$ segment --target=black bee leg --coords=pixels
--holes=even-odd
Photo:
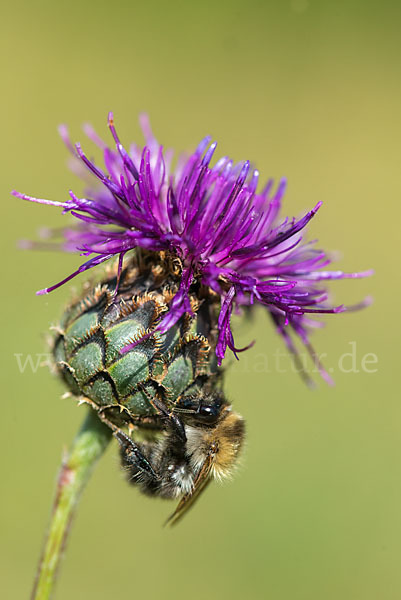
[[[106,418],[103,411],[99,411],[98,415],[101,420],[112,429],[114,436],[120,444],[120,451],[122,466],[128,471],[130,482],[135,483],[139,481],[150,491],[159,487],[161,478],[153,467],[155,460],[151,460],[152,452],[152,447],[156,444],[149,442],[144,442],[138,445],[120,428]]]
[[[154,482],[159,481],[160,477],[154,470],[152,466],[139,447],[125,433],[120,430],[116,430],[114,433],[114,437],[118,440],[121,448],[121,455],[123,466],[127,467],[131,473],[132,477],[141,475]]]
[[[146,395],[150,403],[167,424],[175,433],[180,441],[185,443],[187,439],[184,426],[180,418],[175,414],[171,413],[166,405],[159,398],[150,396],[144,388],[142,388],[143,393]]]
[[[177,415],[170,412],[167,407],[162,401],[157,398],[153,398],[153,403],[155,407],[166,421],[170,427],[176,434],[180,441],[186,442],[186,435],[184,426],[181,420]]]

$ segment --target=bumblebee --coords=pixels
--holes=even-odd
[[[130,482],[148,495],[179,499],[178,506],[169,519],[170,523],[176,523],[213,478],[223,479],[231,474],[243,444],[245,429],[243,418],[233,411],[222,390],[222,374],[216,363],[215,352],[217,321],[216,298],[208,290],[197,287],[191,296],[191,313],[187,313],[162,334],[159,328],[160,321],[169,311],[169,304],[177,289],[177,267],[161,258],[157,263],[153,255],[148,262],[143,255],[137,255],[119,276],[112,269],[97,286],[87,285],[82,295],[68,307],[56,332],[52,349],[56,368],[73,395],[96,411],[100,419],[111,428],[120,445],[121,462]]]
[[[127,471],[130,482],[139,486],[142,491],[150,495],[156,495],[165,498],[180,498],[180,502],[168,521],[177,522],[211,480],[211,478],[223,479],[230,475],[241,447],[244,434],[244,420],[231,410],[230,405],[218,394],[204,397],[182,397],[178,403],[171,419],[167,419],[163,428],[164,434],[159,440],[135,444],[130,437],[119,431],[114,433],[121,445],[122,465]]]

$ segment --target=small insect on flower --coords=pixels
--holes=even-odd
[[[326,270],[329,260],[326,253],[303,241],[303,231],[321,206],[321,202],[299,219],[278,219],[286,181],[282,180],[274,191],[272,180],[258,193],[259,171],[251,171],[249,161],[235,165],[227,156],[210,165],[217,145],[205,137],[192,155],[179,159],[175,169],[171,170],[172,153],[163,151],[151,132],[146,116],[141,119],[147,145],[142,149],[134,145],[128,150],[121,144],[110,113],[108,122],[116,150],[109,148],[88,125],[85,132],[103,150],[106,173],[89,160],[78,143],[74,148],[64,127],[60,131],[80,174],[83,167],[94,177],[83,199],[70,192],[70,198],[63,202],[40,199],[14,192],[18,198],[59,207],[76,221],[60,232],[46,232],[47,238],[62,234],[58,248],[91,257],[75,272],[37,294],[48,293],[91,268],[117,257],[116,263],[106,269],[99,284],[85,283],[83,294],[66,311],[53,344],[56,366],[72,393],[91,406],[113,430],[121,448],[122,463],[131,481],[148,494],[181,498],[171,521],[177,521],[213,477],[222,478],[230,474],[238,459],[244,436],[244,420],[232,410],[222,391],[221,363],[228,347],[235,355],[244,349],[236,348],[231,328],[231,313],[259,304],[264,306],[297,361],[298,355],[290,331],[299,337],[315,360],[325,380],[331,380],[317,359],[308,339],[309,314],[344,312],[345,306],[328,306],[326,290],[320,287],[323,280],[365,277],[370,271],[349,274]]]

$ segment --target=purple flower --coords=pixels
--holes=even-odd
[[[153,135],[146,117],[140,118],[146,143],[143,149],[135,145],[126,151],[119,138],[110,112],[108,123],[116,148],[110,149],[89,126],[85,132],[104,152],[105,171],[96,166],[83,152],[80,145],[73,146],[64,127],[59,132],[78,163],[94,175],[101,185],[93,186],[82,199],[70,191],[70,198],[63,202],[45,200],[14,192],[15,196],[29,201],[58,206],[78,220],[76,224],[63,230],[63,242],[59,245],[66,251],[78,251],[91,258],[82,264],[79,269],[58,283],[36,293],[45,295],[81,273],[118,255],[120,271],[125,253],[139,246],[154,252],[167,251],[179,257],[183,267],[181,284],[171,303],[169,312],[159,326],[164,332],[175,323],[184,312],[191,312],[189,293],[191,285],[198,280],[220,295],[219,335],[216,352],[220,365],[228,346],[236,354],[230,320],[233,309],[258,303],[266,307],[290,350],[298,356],[289,331],[298,335],[314,357],[314,353],[308,341],[308,326],[317,324],[307,316],[317,313],[338,313],[347,309],[343,306],[333,307],[327,304],[327,293],[320,282],[333,279],[356,278],[370,275],[370,271],[349,274],[325,270],[330,262],[325,252],[316,249],[313,242],[303,243],[303,231],[319,209],[321,202],[302,217],[280,220],[279,214],[286,183],[283,178],[274,190],[272,179],[258,192],[259,171],[251,170],[249,161],[237,164],[225,156],[210,166],[217,145],[208,137],[203,139],[193,154],[179,159],[175,170],[171,169],[172,152],[164,151]],[[321,369],[327,380],[328,375]]]

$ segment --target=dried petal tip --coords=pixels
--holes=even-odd
[[[192,155],[179,160],[175,170],[170,172],[171,152],[165,153],[153,135],[147,115],[141,115],[140,120],[146,142],[143,149],[133,144],[128,151],[122,144],[115,128],[113,113],[109,112],[107,121],[116,149],[109,148],[90,126],[85,127],[86,134],[104,151],[105,172],[89,160],[79,144],[73,147],[65,127],[60,128],[61,137],[77,161],[97,178],[100,185],[86,192],[85,198],[79,198],[73,194],[64,202],[51,201],[13,192],[19,198],[33,202],[60,207],[77,220],[75,227],[68,227],[62,233],[64,249],[91,256],[79,269],[58,283],[37,293],[46,294],[83,272],[115,256],[119,256],[121,270],[123,257],[136,247],[156,252],[167,251],[182,262],[182,276],[175,297],[171,300],[168,313],[159,326],[165,332],[186,312],[191,312],[189,295],[202,284],[221,297],[221,306],[216,353],[220,364],[228,347],[236,354],[230,319],[233,309],[258,303],[265,306],[292,353],[297,352],[290,336],[292,330],[314,355],[308,340],[308,327],[316,325],[307,315],[337,313],[367,306],[366,300],[354,307],[329,306],[322,281],[370,276],[372,272],[347,273],[326,270],[331,261],[325,252],[316,248],[314,242],[307,243],[302,239],[307,225],[322,206],[321,202],[299,219],[279,219],[279,212],[287,181],[283,178],[274,192],[272,179],[257,193],[259,171],[250,169],[249,161],[237,164],[225,157],[210,166],[217,145],[208,137],[203,139]],[[329,381],[329,376],[318,366],[324,378]]]

